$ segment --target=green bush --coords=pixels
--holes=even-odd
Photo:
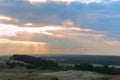
[[[91,71],[96,72],[97,72],[105,74],[116,75],[120,74],[120,68],[110,67],[108,65],[100,66],[96,66],[96,67],[92,65],[88,64],[76,64],[74,67],[75,70]]]
[[[11,60],[15,60],[22,61],[26,63],[31,64],[29,65],[24,66],[29,69],[34,68],[47,69],[54,70],[58,70],[59,68],[59,67],[58,63],[51,60],[41,59],[43,58],[37,58],[32,56],[26,55],[14,55],[10,57]]]
[[[57,77],[53,77],[51,80],[59,80]]]

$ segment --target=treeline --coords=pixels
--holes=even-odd
[[[50,60],[48,60],[44,59],[31,56],[27,55],[14,55],[10,57],[10,60],[22,61],[23,62],[28,64],[29,65],[25,65],[19,64],[22,66],[24,66],[29,69],[39,68],[40,69],[44,69],[57,70],[59,69],[59,66],[57,62]],[[10,66],[13,66],[17,64],[18,66],[18,63],[14,64],[16,63],[9,63]]]
[[[90,64],[76,64],[73,66],[69,66],[65,69],[68,70],[72,70],[70,69],[76,70],[89,71],[101,73],[105,74],[116,75],[120,74],[120,68],[114,68],[116,67],[106,65],[102,66],[94,66]]]
[[[94,66],[90,64],[76,64],[71,66],[67,65],[68,66],[64,65],[66,66],[62,65],[60,65],[56,62],[54,61],[41,58],[39,58],[27,55],[14,55],[10,57],[10,60],[20,61],[25,63],[25,64],[18,62],[13,63],[7,62],[7,65],[11,68],[13,68],[17,66],[23,66],[27,68],[28,69],[36,69],[36,68],[44,70],[48,69],[49,70],[57,70],[55,71],[62,70],[76,70],[89,71],[101,73],[105,74],[116,75],[120,74],[120,68],[116,68],[113,66],[104,65],[102,66]]]

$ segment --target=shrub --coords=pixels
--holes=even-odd
[[[57,77],[53,77],[51,80],[59,80]]]

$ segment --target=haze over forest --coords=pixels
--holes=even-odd
[[[0,55],[22,54],[80,54],[99,55],[120,55],[120,9],[120,0],[0,0]]]

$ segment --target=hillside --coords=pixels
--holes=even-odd
[[[76,64],[72,65],[72,66],[67,64],[65,65],[59,63],[55,61],[53,60],[55,59],[50,59],[43,57],[36,57],[28,55],[12,55],[14,56],[9,56],[11,57],[7,60],[2,60],[0,63],[0,79],[3,80],[120,80],[120,68],[116,68],[113,66],[104,65],[102,66],[95,66],[91,64]]]
[[[70,71],[72,70],[68,71],[63,71],[55,72],[43,71],[31,70],[31,72],[28,71],[30,70],[25,69],[21,69],[17,68],[19,69],[8,70],[10,69],[2,70],[1,69],[0,75],[0,79],[3,80],[54,80],[52,79],[56,77],[57,78],[59,79],[57,80],[90,80],[98,78],[102,78],[109,77],[108,75],[105,75],[92,72],[84,71],[86,72],[82,71]]]
[[[3,69],[7,69],[5,68],[12,69],[19,67],[29,69],[34,69],[45,70],[56,71],[60,71],[75,70],[89,71],[96,72],[105,74],[114,75],[119,75],[120,73],[120,68],[118,65],[117,67],[113,65],[104,65],[104,64],[100,66],[99,65],[91,64],[82,63],[76,64],[75,63],[73,64],[65,63],[67,64],[63,63],[61,65],[61,63],[53,59],[48,58],[44,57],[37,57],[29,55],[12,55],[14,56],[10,56],[8,60],[4,60],[1,62],[0,60],[0,68]],[[75,60],[77,59],[75,58],[74,58]],[[69,57],[68,59],[70,59]],[[73,59],[72,57],[71,59]]]

